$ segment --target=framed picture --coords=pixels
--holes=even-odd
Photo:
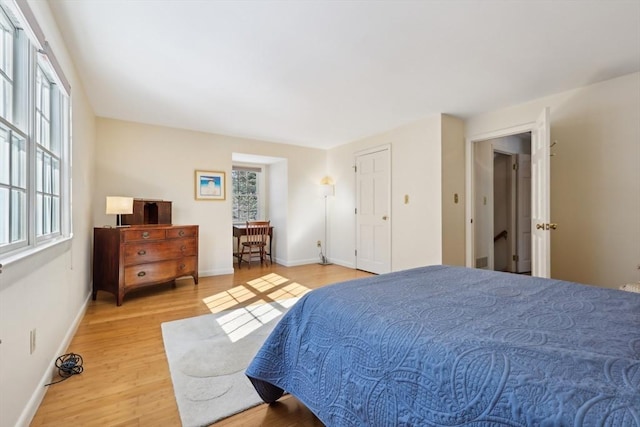
[[[225,200],[225,190],[226,186],[225,177],[225,172],[207,171],[203,171],[195,170],[195,200]]]

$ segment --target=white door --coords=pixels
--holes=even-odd
[[[532,275],[539,277],[550,277],[550,173],[550,109],[546,107],[537,120],[535,129],[532,133],[531,151],[532,183],[531,189],[532,193],[531,226],[532,246]]]
[[[375,151],[360,154],[356,156],[356,268],[362,270],[380,274],[391,272],[391,249],[390,241],[391,229],[390,206],[390,148],[386,147]]]
[[[517,184],[516,201],[517,205],[516,209],[517,213],[516,223],[517,247],[517,259],[515,273],[531,272],[531,199],[532,195],[531,188],[531,156],[524,154],[515,155],[517,159],[516,178]]]

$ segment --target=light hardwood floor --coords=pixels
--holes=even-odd
[[[268,302],[274,290],[307,288],[312,289],[336,282],[369,276],[367,273],[334,265],[323,266],[315,264],[288,268],[277,265],[260,267],[255,261],[249,270],[245,266],[231,275],[203,277],[196,286],[191,279],[178,280],[175,288],[168,284],[132,292],[126,295],[122,306],[116,307],[114,295],[100,291],[96,301],[91,301],[84,317],[66,353],[75,353],[82,356],[84,372],[59,383],[50,386],[30,426],[180,426],[180,421],[159,325],[163,322],[201,315],[212,312],[202,300],[213,295],[241,289],[250,281],[263,277],[282,277],[271,281],[273,286],[269,290],[240,302],[235,302],[235,307],[252,303],[261,298]],[[215,426],[322,426],[321,422],[302,404],[292,396],[286,396],[275,404],[259,406],[216,423]]]

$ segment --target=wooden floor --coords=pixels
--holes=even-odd
[[[196,287],[191,279],[178,280],[176,288],[168,284],[136,291],[126,295],[122,306],[116,307],[114,295],[99,291],[97,300],[91,302],[67,352],[82,355],[84,372],[59,383],[50,386],[32,422],[31,426],[56,426],[67,425],[90,426],[181,426],[162,339],[160,323],[205,314],[212,312],[202,299],[221,293],[231,294],[248,286],[247,282],[266,276],[271,277],[272,288],[241,302],[229,301],[229,308],[246,305],[261,299],[268,301],[273,298],[273,290],[281,290],[282,298],[292,297],[289,292],[298,292],[306,288],[313,289],[328,284],[360,277],[367,277],[368,273],[333,265],[324,266],[315,264],[288,268],[277,265],[261,267],[256,261],[249,270],[244,266],[233,275],[202,277]],[[216,423],[215,426],[323,426],[318,419],[302,404],[291,396],[286,396],[275,404],[259,406]]]

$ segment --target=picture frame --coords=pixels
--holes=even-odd
[[[225,172],[196,170],[195,173],[195,200],[221,201],[226,199],[226,185]]]

